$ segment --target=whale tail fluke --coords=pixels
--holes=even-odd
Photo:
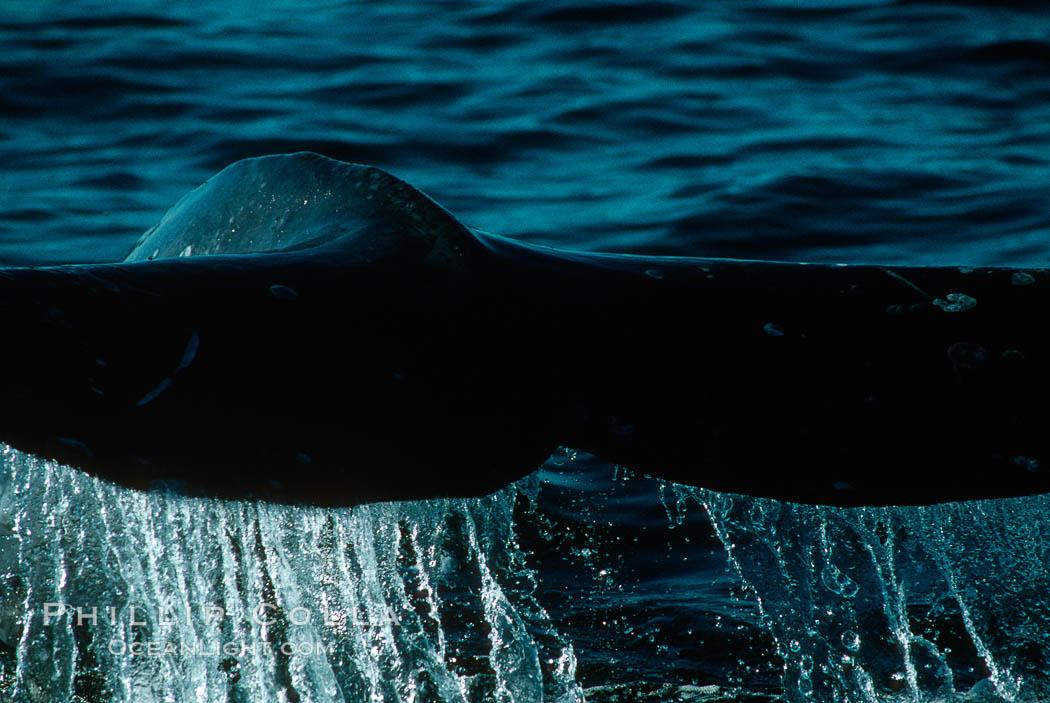
[[[537,247],[469,230],[428,197],[380,170],[298,154],[241,161],[183,199],[119,264],[0,270],[0,311],[10,335],[0,351],[0,440],[134,488],[167,487],[194,494],[332,505],[488,493],[534,470],[559,445],[573,446],[670,481],[791,501],[839,505],[919,504],[1050,492],[1050,451],[1045,398],[1050,390],[1050,346],[1040,326],[1050,289],[1048,272],[999,269],[895,268],[588,254]]]

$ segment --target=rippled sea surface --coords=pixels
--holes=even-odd
[[[495,232],[579,248],[829,261],[1043,263],[1049,257],[1050,23],[1040,3],[809,2],[649,3],[377,3],[231,2],[203,4],[7,0],[0,9],[0,259],[9,263],[121,259],[133,239],[183,193],[237,158],[306,149],[387,168],[429,193],[470,224]]]
[[[810,261],[1033,266],[1050,264],[1050,16],[1038,2],[826,2],[771,0],[718,3],[654,2],[472,3],[241,1],[194,3],[5,0],[0,5],[0,264],[19,265],[122,260],[136,238],[184,193],[241,157],[305,150],[385,168],[428,193],[471,226],[540,243],[588,250]],[[612,479],[613,468],[580,460],[572,471],[548,466],[538,515],[522,521],[522,542],[540,576],[537,595],[559,631],[574,642],[584,688],[637,682],[740,686],[776,696],[783,664],[706,520],[680,521],[656,481]],[[955,682],[962,690],[988,674],[975,664]]]

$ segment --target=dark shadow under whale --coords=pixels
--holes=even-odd
[[[376,501],[487,494],[535,470],[559,444],[582,449],[647,474],[712,489],[815,504],[852,505],[919,504],[1050,492],[1050,343],[1043,325],[1050,298],[1050,276],[1043,270],[851,266],[590,254],[539,247],[470,230],[420,192],[380,170],[304,153],[238,161],[181,200],[136,246],[124,263],[0,270],[0,318],[3,322],[0,440],[135,489],[166,487],[183,493],[336,506]]]

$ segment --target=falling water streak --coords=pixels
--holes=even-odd
[[[12,566],[6,582],[23,584],[9,622],[0,622],[0,632],[13,631],[13,674],[0,682],[0,699],[16,703],[74,699],[86,701],[239,703],[248,700],[294,700],[322,703],[353,700],[417,702],[435,697],[451,703],[471,703],[488,696],[504,701],[582,701],[572,649],[533,597],[536,583],[513,534],[517,486],[482,499],[372,505],[340,511],[213,501],[122,490],[67,468],[4,448],[0,475],[1,519],[12,526],[11,540],[0,543],[0,554]],[[471,616],[474,608],[486,621],[490,648],[482,657],[492,679],[457,669],[445,622]],[[70,606],[44,626],[44,603]],[[75,623],[76,607],[97,608],[97,618]],[[471,567],[446,570],[462,549]],[[540,664],[541,654],[556,665],[545,679]],[[155,656],[133,648],[156,645]],[[221,647],[228,642],[241,646],[230,654]]]
[[[111,525],[109,505],[112,504],[105,492],[106,487],[99,482],[90,487],[95,495],[95,503],[98,507],[99,522],[103,525],[99,539],[105,556],[112,557],[112,562],[116,564],[116,569],[108,569],[120,583],[113,586],[114,593],[128,593],[132,587],[127,579],[131,566],[125,563],[117,546],[119,542]],[[115,662],[116,669],[114,678],[122,688],[123,692],[121,699],[126,700],[130,698],[131,694],[130,688],[131,678],[128,668],[129,660],[121,658]]]
[[[428,548],[423,546],[419,540],[419,526],[413,524],[409,537],[420,581],[420,590],[424,595],[428,608],[427,617],[434,623],[436,632],[434,654],[438,662],[445,666],[447,654],[447,643],[443,631],[440,626],[440,614],[441,606],[428,573],[425,561],[425,552]],[[433,551],[434,545],[430,545],[429,550]]]
[[[908,622],[905,589],[899,580],[895,566],[895,555],[893,531],[887,527],[888,534],[885,543],[881,545],[881,554],[876,554],[878,542],[865,541],[865,548],[870,554],[882,595],[882,599],[886,606],[883,611],[887,620],[887,626],[902,652],[902,662],[905,669],[905,678],[909,695],[912,700],[918,702],[919,694],[918,675],[912,658],[911,647],[912,637]],[[888,513],[884,518],[888,526],[893,526],[893,515]]]
[[[432,556],[437,546],[433,544],[425,545],[419,539],[420,524],[416,522],[404,535],[414,556],[414,565],[419,583],[416,590],[426,603],[427,610],[425,616],[427,622],[423,621],[423,616],[417,616],[419,624],[414,628],[421,645],[417,650],[422,656],[431,661],[427,670],[443,673],[435,683],[442,701],[457,701],[464,700],[464,692],[456,678],[447,676],[447,642],[444,631],[441,627],[441,602],[428,571],[427,552]],[[406,601],[406,613],[412,614],[412,604]],[[435,634],[432,638],[428,632],[428,628],[434,630]],[[447,504],[442,506],[442,511],[447,510]]]
[[[1050,499],[1040,497],[923,507],[838,509],[787,504],[669,484],[679,501],[675,513],[666,505],[669,519],[676,522],[689,497],[702,506],[746,594],[753,596],[784,666],[783,691],[787,700],[896,701],[1043,701],[1050,688],[1050,603],[1044,594],[1050,587],[1050,572],[1046,565],[1050,547]],[[861,625],[881,616],[885,631]],[[803,686],[808,670],[821,677]],[[978,681],[980,668],[987,669],[987,678]],[[955,603],[958,613],[939,604]],[[773,554],[775,565],[762,555]],[[970,680],[960,682],[960,671]]]
[[[207,586],[203,591],[197,585],[205,582],[200,572],[200,560],[194,557],[203,553],[199,543],[192,540],[200,534],[193,529],[188,536],[186,526],[189,522],[188,506],[169,505],[165,507],[172,513],[171,519],[179,528],[179,538],[172,541],[173,561],[181,608],[179,614],[183,617],[187,628],[183,635],[183,643],[187,644],[215,637],[216,632],[207,632],[207,625],[203,628],[207,635],[202,635],[201,623],[196,620],[193,613],[193,602],[200,602],[206,598]],[[205,697],[207,690],[214,688],[217,683],[213,670],[209,667],[202,676],[197,672],[192,680],[188,681],[184,689],[200,699]]]
[[[462,515],[467,532],[468,543],[472,549],[481,578],[482,586],[482,601],[486,619],[490,625],[489,636],[491,644],[489,663],[497,679],[496,699],[502,703],[512,703],[542,699],[542,687],[538,654],[532,644],[531,638],[526,635],[525,625],[514,609],[510,607],[490,568],[483,548],[478,539],[477,528],[473,516],[465,508]]]
[[[1000,665],[978,632],[971,614],[972,610],[967,606],[942,544],[935,542],[938,549],[933,550],[935,561],[946,581],[950,594],[959,605],[962,622],[978,653],[990,671],[990,677],[998,695],[1011,702],[1016,701],[1022,684],[1022,677],[1014,676],[1008,668]],[[937,532],[934,535],[943,539],[943,533]]]
[[[559,703],[584,703],[583,687],[576,681],[577,661],[573,645],[567,637],[554,628],[548,612],[536,599],[535,594],[539,589],[537,574],[526,562],[526,554],[520,547],[513,524],[505,526],[509,542],[512,571],[527,585],[525,590],[516,594],[522,605],[521,613],[532,620],[532,629],[537,635],[535,642],[539,643],[542,637],[548,640],[547,648],[561,653],[553,662],[553,676]],[[518,483],[520,494],[526,498],[529,512],[536,513],[540,484],[538,474]]]
[[[266,556],[266,570],[275,588],[276,605],[285,613],[289,623],[287,636],[299,644],[294,650],[288,661],[291,685],[301,696],[318,701],[339,700],[339,687],[327,658],[302,655],[303,647],[307,647],[309,652],[325,649],[323,639],[311,623],[312,618],[300,624],[295,616],[300,610],[309,614],[296,571],[285,555],[292,552],[299,558],[305,557],[310,565],[310,554],[320,554],[320,550],[308,551],[302,550],[301,539],[315,535],[316,521],[310,513],[298,514],[299,520],[288,520],[293,527],[298,521],[300,529],[294,531],[299,538],[299,551],[289,551],[279,542],[282,536],[291,536],[294,532],[279,523],[285,511],[271,510],[272,506],[257,506],[259,537]]]
[[[61,602],[64,582],[61,554],[59,547],[62,540],[61,529],[53,514],[49,514],[41,524],[33,525],[22,515],[16,517],[15,526],[19,539],[19,563],[31,563],[30,577],[26,579],[25,612],[22,635],[17,653],[19,669],[32,673],[19,681],[14,693],[30,700],[42,700],[51,694],[59,698],[71,698],[73,691],[73,671],[75,667],[75,648],[71,646],[71,634],[66,627],[69,617],[68,612],[58,615],[59,622],[49,627],[43,622],[46,614],[42,603]],[[55,503],[54,487],[55,477],[48,475],[39,487],[28,481],[15,485],[15,504],[38,497],[44,507]],[[23,535],[30,538],[45,528],[52,531],[52,537],[43,543],[24,540]],[[52,578],[36,578],[45,574]]]
[[[350,535],[351,551],[358,564],[358,587],[361,591],[364,619],[371,634],[364,656],[374,658],[380,672],[370,693],[370,700],[402,700],[396,691],[403,674],[393,632],[393,618],[396,612],[387,602],[384,595],[383,580],[387,578],[384,562],[388,552],[386,548],[388,526],[383,518],[376,524],[376,509],[367,508],[357,512],[357,520],[349,525],[355,529]]]
[[[356,571],[352,574],[349,553],[351,548],[346,535],[343,522],[338,522],[334,529],[334,554],[341,578],[337,583],[342,602],[348,604],[349,612],[347,617],[357,621],[363,609],[354,586],[360,583]],[[351,648],[351,659],[356,666],[356,670],[365,675],[365,682],[370,693],[374,693],[380,685],[381,675],[377,662],[368,655],[369,647],[366,630],[362,628],[347,628],[346,634]]]

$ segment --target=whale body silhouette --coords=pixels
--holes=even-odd
[[[705,488],[815,504],[852,505],[916,504],[1043,493],[1050,490],[1048,413],[1050,350],[1044,328],[1050,278],[1045,270],[851,266],[582,253],[535,246],[469,229],[421,192],[380,170],[302,153],[238,161],[183,198],[120,264],[0,269],[0,317],[5,323],[0,391],[0,440],[126,486],[222,497],[339,506],[377,501],[485,495],[535,470],[559,444],[582,449],[644,473]]]

